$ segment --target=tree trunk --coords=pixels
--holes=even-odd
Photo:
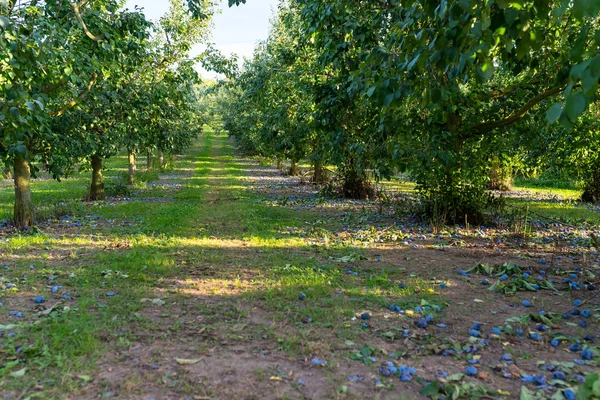
[[[298,168],[297,163],[295,159],[291,159],[291,163],[289,171],[289,175],[294,176],[298,175]]]
[[[128,161],[129,169],[128,182],[129,186],[134,184],[134,179],[136,171],[136,163],[135,154],[132,150],[128,150]]]
[[[324,183],[325,181],[325,172],[323,166],[323,164],[319,161],[315,161],[314,164],[313,183],[320,184]]]
[[[31,198],[30,179],[30,166],[29,161],[25,159],[22,155],[17,155],[14,160],[14,183],[15,193],[14,216],[14,222],[17,229],[22,230],[35,224],[34,210]]]
[[[283,168],[283,160],[281,158],[277,158],[276,165],[277,169],[281,171]]]
[[[600,167],[596,162],[591,166],[591,170],[588,177],[585,181],[584,186],[584,191],[581,198],[582,201],[597,204],[600,200]]]
[[[500,161],[498,156],[492,156],[490,163],[490,181],[488,187],[489,190],[507,191],[510,189],[511,179],[509,170],[501,165]]]
[[[342,170],[342,194],[344,198],[357,199],[366,199],[373,198],[375,194],[374,188],[370,183],[368,179],[363,172],[360,172],[351,167]]]
[[[91,201],[98,200],[104,200],[105,197],[102,170],[102,158],[98,155],[93,155],[91,159],[92,171],[92,181],[90,189],[90,195],[89,197]]]
[[[163,168],[164,164],[164,155],[162,151],[159,151],[158,154],[158,158],[159,168]]]
[[[153,167],[153,156],[151,152],[149,151],[148,150],[146,159],[147,165],[147,171],[152,171]]]

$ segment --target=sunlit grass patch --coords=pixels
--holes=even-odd
[[[520,200],[513,200],[509,199],[508,204],[536,213],[531,215],[531,218],[542,221],[544,221],[543,217],[547,217],[569,223],[586,223],[596,226],[600,225],[600,211],[578,202],[555,202],[547,201],[531,202]]]
[[[512,189],[522,191],[528,193],[544,195],[555,196],[567,200],[575,200],[580,198],[583,190],[575,189],[563,188],[543,187],[539,187],[519,186],[515,185]]]

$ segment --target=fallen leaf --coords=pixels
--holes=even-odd
[[[10,376],[15,378],[22,377],[24,376],[27,369],[26,367],[20,370],[13,372],[9,374]]]
[[[477,375],[478,378],[481,379],[485,380],[489,377],[489,373],[487,372],[478,372]]]
[[[511,364],[509,367],[509,370],[512,375],[517,378],[520,378],[521,376],[521,372],[519,368],[515,364]]]
[[[53,311],[55,311],[58,306],[63,302],[60,301],[45,310],[38,312],[37,315],[42,316],[46,316],[50,315]]]
[[[178,364],[183,365],[193,365],[201,361],[201,359],[189,359],[175,358],[175,360]]]

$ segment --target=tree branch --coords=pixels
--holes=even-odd
[[[55,90],[67,84],[69,82],[66,80],[62,80],[52,84],[45,87],[41,90],[41,93],[48,95]]]
[[[81,100],[85,98],[95,84],[98,77],[98,75],[97,74],[93,74],[92,78],[88,84],[86,90],[80,93],[77,97],[66,104],[53,116],[60,116],[69,108],[75,106],[78,102],[78,100]]]
[[[78,4],[76,3],[70,3],[76,16],[76,17],[85,33],[89,38],[95,41],[100,41],[104,39],[104,35],[101,35],[97,36],[90,32],[82,18],[80,11],[80,6],[86,4],[86,2],[83,2]]]
[[[474,134],[479,134],[488,132],[494,129],[510,125],[520,120],[527,114],[529,110],[542,101],[548,98],[558,94],[565,89],[566,85],[562,85],[556,87],[550,88],[529,100],[527,103],[507,117],[497,120],[474,125],[464,130],[467,135]]]

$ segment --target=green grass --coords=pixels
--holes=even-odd
[[[564,222],[568,224],[587,224],[593,226],[600,226],[600,212],[596,210],[589,208],[584,204],[571,201],[561,202],[555,202],[545,201],[533,202],[522,200],[516,200],[508,199],[508,205],[518,207],[522,209],[527,209],[536,214],[530,214],[530,217],[534,219],[544,221],[543,217],[547,217]],[[545,222],[550,222],[550,220],[545,220]]]
[[[551,178],[515,178],[514,182],[514,186],[522,188],[544,188],[552,190],[559,189],[563,189],[580,190],[582,185],[581,182],[575,182],[570,180]]]
[[[350,354],[368,345],[378,357],[385,346],[390,351],[402,351],[403,329],[412,329],[417,314],[398,315],[387,311],[392,303],[407,311],[426,305],[442,307],[435,315],[435,322],[453,318],[453,303],[443,293],[459,289],[454,263],[442,252],[419,245],[426,257],[413,258],[411,247],[398,244],[409,235],[398,226],[381,233],[368,210],[336,210],[319,211],[280,204],[248,188],[246,178],[252,162],[236,158],[227,139],[207,132],[187,154],[176,158],[169,174],[181,187],[136,185],[129,200],[82,203],[90,174],[78,174],[62,182],[43,180],[34,182],[34,200],[51,219],[67,214],[82,225],[56,229],[56,224],[42,225],[39,234],[0,236],[0,255],[9,268],[0,272],[3,286],[13,282],[17,287],[0,290],[0,325],[17,324],[3,329],[16,334],[0,336],[0,392],[18,395],[24,391],[33,398],[101,397],[103,391],[113,391],[111,383],[97,378],[107,366],[120,366],[128,384],[118,388],[121,398],[138,398],[147,386],[162,386],[184,398],[201,393],[218,398],[182,368],[172,371],[175,356],[217,357],[243,345],[251,355],[280,353],[298,368],[313,356],[328,359],[328,367],[310,372],[323,371],[335,392],[345,383],[347,370],[338,365],[363,365],[361,361],[349,361]],[[570,201],[529,201],[512,199],[508,202],[556,218],[598,224],[597,212]],[[140,345],[151,354],[151,361],[163,368],[157,384],[126,362]],[[475,316],[489,312],[496,295],[469,281],[469,289],[462,293],[467,300],[474,292],[486,302],[463,306]],[[108,178],[117,182],[127,166],[125,157],[110,159]],[[8,184],[0,188],[0,215],[10,216],[12,188]],[[48,317],[39,317],[32,298],[38,294],[47,297],[46,306],[59,305]],[[249,376],[250,385],[271,379],[273,371],[255,369]],[[399,179],[382,185],[392,190],[413,191],[415,186]],[[429,331],[417,331],[415,342],[426,347],[434,340]],[[421,262],[437,256],[436,265],[423,270]],[[373,316],[371,327],[358,317],[365,311]],[[356,230],[352,236],[335,235],[345,226]],[[156,173],[141,175],[139,181],[158,179]],[[24,312],[22,320],[7,315],[12,310]],[[56,296],[49,292],[53,285],[64,286]],[[450,285],[442,290],[434,274]],[[64,289],[74,300],[66,300],[60,294]],[[419,360],[407,354],[406,363]],[[150,302],[158,298],[166,302],[162,305]],[[440,338],[443,345],[450,343],[447,337]]]
[[[363,269],[358,277],[344,274],[342,267],[328,260],[352,253],[362,254],[350,243],[338,243],[323,247],[308,246],[302,237],[280,234],[282,230],[305,228],[318,221],[318,216],[268,204],[244,186],[245,171],[250,166],[235,159],[226,138],[213,136],[209,131],[188,154],[177,159],[172,174],[178,176],[185,186],[179,190],[136,187],[131,201],[81,203],[87,189],[89,174],[78,174],[61,182],[42,180],[33,182],[34,201],[41,211],[37,214],[52,219],[65,214],[82,221],[82,226],[60,231],[49,228],[36,235],[14,235],[0,242],[0,250],[10,268],[4,271],[4,283],[16,283],[18,290],[0,291],[0,300],[6,304],[0,310],[3,322],[17,323],[16,335],[2,339],[3,351],[0,355],[0,390],[17,390],[39,384],[50,397],[75,390],[88,384],[85,376],[93,374],[95,362],[149,335],[167,339],[181,330],[181,322],[171,316],[178,299],[195,299],[186,293],[201,285],[203,292],[228,302],[231,313],[217,318],[214,310],[204,304],[198,308],[213,323],[202,325],[216,331],[231,329],[248,314],[235,305],[249,303],[269,311],[272,317],[290,326],[285,332],[268,331],[267,336],[292,355],[309,355],[323,338],[323,332],[314,330],[341,327],[343,338],[358,340],[363,332],[345,327],[355,313],[389,306],[392,301],[414,306],[423,298],[436,298],[434,293],[416,293],[411,289],[398,289],[396,282],[401,278],[384,267]],[[169,298],[160,321],[148,315],[142,298]],[[45,295],[48,306],[61,302],[49,317],[37,317],[31,297]],[[108,162],[107,179],[116,181],[126,167],[125,157],[116,157]],[[6,185],[0,189],[0,217],[10,217],[12,189]],[[193,274],[197,268],[209,268],[219,266],[198,282]],[[7,313],[12,309],[24,311],[24,319],[9,317]],[[331,228],[319,231],[315,239],[334,235]],[[26,381],[10,375],[25,368]],[[405,280],[412,288],[427,284],[416,280]],[[48,289],[54,285],[64,286],[56,296]],[[298,302],[298,294],[307,293],[307,302]],[[75,301],[61,300],[63,290]],[[224,290],[223,282],[229,282],[236,289]],[[314,319],[312,324],[301,323],[307,317]],[[18,361],[19,354],[25,354],[27,361]],[[173,281],[181,282],[180,286],[173,286]]]
[[[563,199],[568,200],[576,200],[581,197],[582,191],[578,189],[561,188],[545,187],[540,187],[520,186],[515,184],[512,189],[515,190],[520,191],[549,196],[556,196]]]

